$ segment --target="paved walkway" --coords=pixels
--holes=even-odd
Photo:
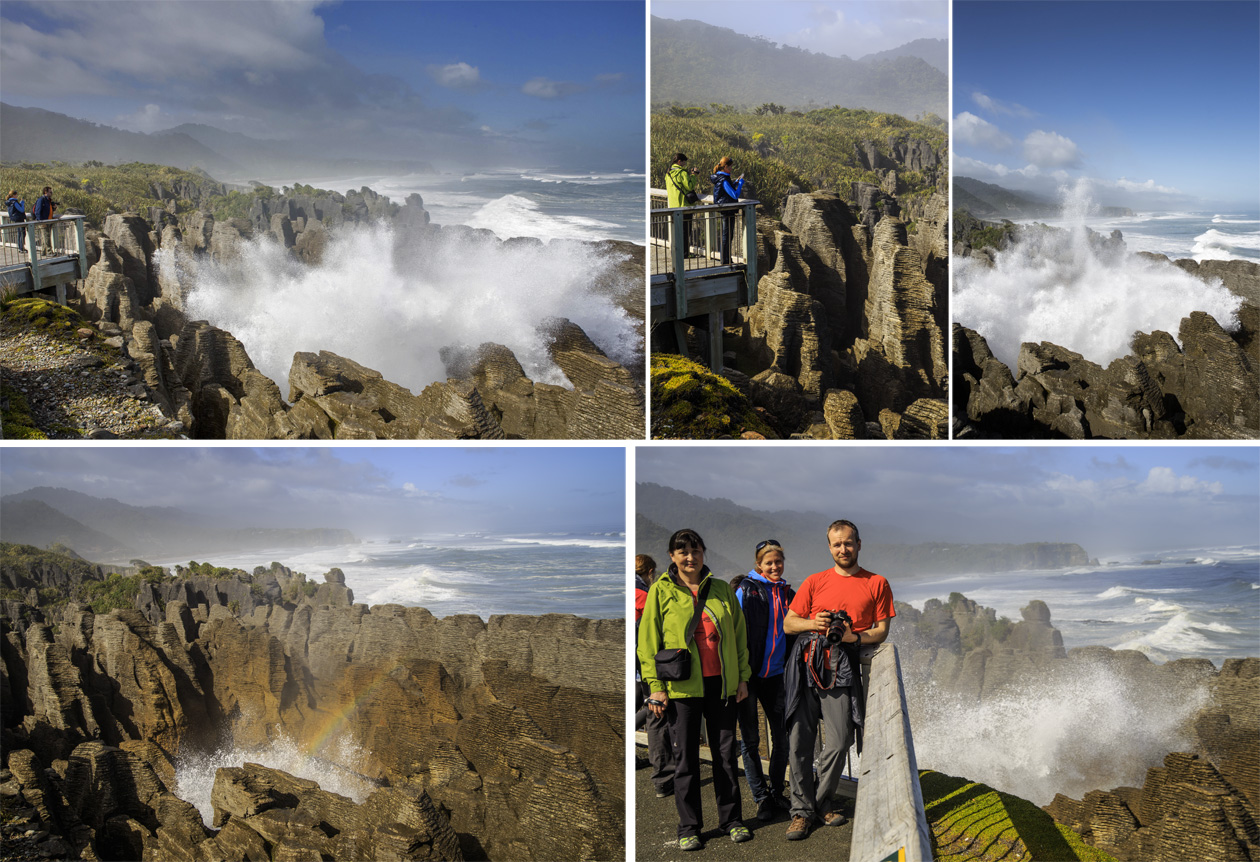
[[[804,841],[787,841],[786,830],[791,818],[784,812],[768,824],[756,820],[756,807],[741,776],[744,823],[755,834],[752,841],[736,844],[716,828],[717,816],[709,766],[706,762],[702,768],[702,794],[703,818],[706,828],[702,836],[705,846],[698,852],[682,852],[677,843],[677,814],[673,796],[658,800],[649,777],[650,769],[645,765],[635,771],[635,856],[637,860],[701,862],[705,859],[742,860],[765,862],[842,862],[849,858],[852,826],[828,827],[817,825]],[[638,747],[639,763],[646,764],[646,749]],[[848,800],[842,809],[852,817],[852,801]]]

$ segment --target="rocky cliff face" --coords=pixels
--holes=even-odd
[[[300,590],[299,576],[280,566],[247,579],[186,578],[142,590],[136,608],[97,615],[72,602],[54,610],[5,607],[5,629],[0,646],[5,766],[0,792],[31,812],[26,816],[75,858],[182,859],[300,858],[395,859],[501,858],[505,859],[618,858],[624,853],[624,622],[562,616],[437,619],[424,609],[356,604],[336,569],[315,589]],[[336,758],[336,744],[346,740],[362,755],[352,767],[382,788],[359,804],[287,775],[253,765],[221,770],[214,786],[215,829],[206,829],[193,808],[172,794],[175,765],[181,757],[225,746],[261,750],[281,738],[291,739],[316,757]]]
[[[909,234],[896,198],[871,185],[855,184],[856,207],[829,193],[796,194],[787,198],[782,223],[759,217],[758,303],[739,312],[738,331],[731,333],[748,396],[756,407],[763,408],[781,435],[821,439],[873,437],[894,438],[942,438],[946,432],[946,362],[943,339],[947,283],[943,238],[945,199],[937,194],[921,211],[914,235]],[[739,385],[742,376],[732,371],[730,378]]]
[[[1194,714],[1184,732],[1196,748],[1191,752],[1169,752],[1162,767],[1150,768],[1143,788],[1123,787],[1089,792],[1079,801],[1060,794],[1045,808],[1055,819],[1080,833],[1085,840],[1119,859],[1167,862],[1189,858],[1253,860],[1260,857],[1260,757],[1255,741],[1260,730],[1260,658],[1228,659],[1219,670],[1205,659],[1184,659],[1156,665],[1140,652],[1087,646],[1066,651],[1046,605],[1036,600],[1023,609],[1020,622],[999,620],[994,611],[954,593],[947,604],[931,599],[921,612],[899,602],[892,636],[901,651],[908,690],[950,694],[977,703],[1022,691],[1034,683],[1078,680],[1101,668],[1154,703],[1206,686],[1206,704]]]
[[[386,221],[413,232],[416,246],[475,233],[479,242],[499,245],[492,233],[432,225],[419,195],[410,195],[402,207],[366,188],[346,195],[291,195],[256,201],[248,217],[216,221],[208,212],[193,212],[178,219],[162,209],[151,212],[148,220],[134,213],[109,216],[91,254],[92,265],[80,296],[80,310],[106,334],[117,338],[142,384],[142,395],[156,403],[175,429],[197,439],[500,439],[518,437],[563,439],[642,438],[645,420],[642,366],[626,368],[608,358],[573,322],[561,319],[544,322],[540,330],[570,387],[529,381],[508,348],[486,343],[479,351],[501,370],[514,365],[516,373],[485,373],[484,363],[467,361],[467,349],[453,345],[446,380],[435,381],[417,395],[346,357],[326,352],[294,355],[287,403],[276,383],[259,372],[236,337],[205,322],[189,320],[183,310],[186,295],[203,261],[231,259],[248,238],[267,235],[307,265],[319,265],[330,233],[342,225]],[[628,242],[591,243],[594,251],[620,261],[621,280],[643,283],[642,249]],[[636,320],[643,316],[639,291],[624,297],[624,285],[592,285],[592,290],[615,293]]]

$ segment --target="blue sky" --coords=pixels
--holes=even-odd
[[[741,33],[821,54],[857,59],[920,39],[945,39],[949,33],[949,4],[942,0],[851,0],[847,3],[814,3],[804,0],[755,0],[738,3],[715,3],[711,0],[654,0],[650,12],[657,17],[678,20],[693,19]]]
[[[920,38],[945,39],[948,33],[948,4],[942,0],[857,0],[853,2],[809,2],[793,0],[718,3],[711,0],[654,0],[651,9],[653,16],[677,20],[694,19],[750,36],[760,36],[771,41],[837,57],[848,56],[853,59],[897,47]]]
[[[1235,447],[1057,446],[1004,448],[936,445],[927,447],[780,447],[751,450],[746,447],[646,447],[636,450],[635,482],[653,482],[707,498],[726,498],[754,510],[816,512],[862,524],[894,526],[920,534],[923,541],[994,542],[1066,541],[1079,543],[1094,556],[1147,550],[1260,544],[1260,449]]]
[[[1098,203],[1148,210],[1196,205],[1207,209],[1227,204],[1254,211],[1260,204],[1260,5],[1252,0],[1165,2],[981,2],[959,0],[953,5],[954,173],[1009,187],[1053,193],[1059,184],[1089,177]]]
[[[184,122],[201,122],[258,137],[317,139],[357,157],[425,158],[446,169],[489,165],[552,166],[574,162],[617,170],[643,165],[645,10],[644,2],[341,2],[143,2],[5,2],[0,8],[0,98],[11,104],[39,107],[134,131],[152,132]]]
[[[352,447],[196,447],[164,448],[148,447],[8,447],[0,452],[0,486],[7,495],[40,486],[61,487],[138,506],[168,506],[202,513],[240,525],[346,527],[364,538],[408,530],[419,533],[491,531],[552,532],[624,530],[625,505],[625,449],[618,447]]]

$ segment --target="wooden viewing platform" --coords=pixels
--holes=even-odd
[[[87,263],[83,216],[67,216],[58,219],[9,223],[0,224],[0,290],[20,296],[49,290],[54,291],[57,303],[66,304],[67,286],[85,277],[87,270]],[[24,241],[25,249],[19,248],[19,233]]]
[[[654,328],[672,323],[674,340],[679,353],[687,355],[684,321],[706,327],[709,334],[708,366],[717,373],[722,369],[722,311],[754,305],[757,300],[756,200],[742,200],[736,204],[671,208],[663,206],[666,192],[654,188],[652,195],[650,246],[651,261],[650,284],[650,324]],[[728,234],[727,248],[723,247],[723,232]]]

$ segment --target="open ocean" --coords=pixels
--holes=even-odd
[[[1141,251],[1164,254],[1173,260],[1191,258],[1200,261],[1211,259],[1238,259],[1260,262],[1260,211],[1238,211],[1234,212],[1148,212],[1126,217],[1087,217],[1082,224],[1105,235],[1120,229],[1129,252]],[[1067,220],[1020,220],[1025,224],[1039,221],[1057,227],[1070,227],[1081,224],[1081,219]]]
[[[1206,549],[1164,549],[1129,557],[1101,560],[1098,567],[902,579],[889,575],[895,597],[920,609],[929,597],[945,601],[956,591],[1014,621],[1022,620],[1020,609],[1039,598],[1051,609],[1051,624],[1061,631],[1066,648],[1094,645],[1141,651],[1158,663],[1181,658],[1207,658],[1219,666],[1225,658],[1260,655],[1260,545]]]
[[[563,169],[504,169],[460,173],[446,173],[316,178],[300,180],[315,186],[342,192],[367,186],[401,205],[409,194],[420,194],[433,223],[441,225],[462,224],[491,230],[502,239],[520,236],[536,237],[545,241],[555,239],[645,241],[645,175],[641,169],[586,171]],[[278,188],[292,181],[267,182]]]
[[[206,556],[213,564],[250,570],[277,561],[321,584],[328,569],[341,568],[357,602],[373,605],[389,603],[425,607],[437,617],[471,613],[487,620],[491,615],[565,613],[591,618],[624,618],[627,583],[625,573],[625,536],[619,531],[599,533],[490,535],[485,534],[397,536],[314,550],[283,548],[253,552],[217,553]],[[186,564],[188,560],[163,561],[161,565]]]

